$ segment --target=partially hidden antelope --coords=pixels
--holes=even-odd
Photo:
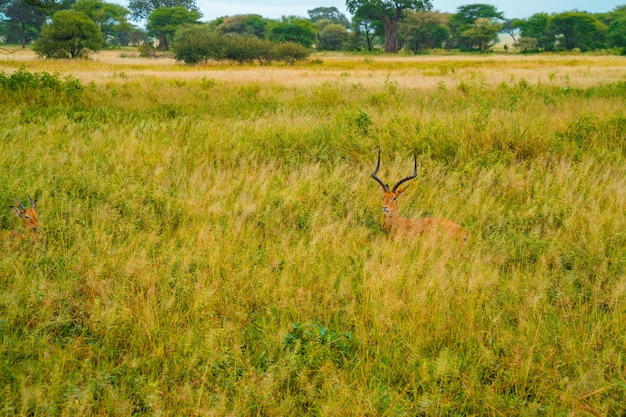
[[[466,242],[468,234],[462,226],[450,220],[443,218],[410,218],[400,217],[398,205],[398,197],[404,193],[408,187],[408,185],[399,190],[400,185],[417,177],[417,160],[414,155],[414,167],[413,174],[402,179],[395,184],[390,191],[388,185],[377,176],[380,166],[380,148],[378,154],[378,161],[375,169],[370,176],[382,186],[382,209],[383,213],[382,218],[382,230],[396,236],[400,235],[408,237],[416,236],[429,233],[439,233],[449,237],[459,238]]]
[[[10,207],[11,211],[17,216],[21,218],[23,227],[30,235],[31,239],[35,239],[36,235],[35,234],[39,226],[38,218],[37,214],[36,209],[37,200],[33,200],[32,198],[28,197],[29,202],[29,206],[27,207],[18,200],[15,206]],[[22,237],[22,235],[14,232],[13,235],[15,237]]]

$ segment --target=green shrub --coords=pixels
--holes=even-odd
[[[3,100],[26,100],[30,102],[41,104],[49,100],[56,102],[62,101],[63,98],[72,99],[76,99],[81,93],[83,88],[80,81],[69,76],[62,80],[57,72],[52,74],[46,72],[32,73],[22,67],[11,74],[6,74],[0,71],[0,98]]]
[[[310,55],[309,50],[301,45],[289,42],[274,44],[268,41],[249,36],[233,35],[221,35],[212,31],[211,27],[204,25],[185,26],[176,32],[174,47],[175,59],[190,64],[212,61],[230,60],[240,63],[250,63],[256,61],[260,63],[267,63],[273,61],[280,61],[290,63],[304,59]]]
[[[271,61],[272,56],[270,53],[272,46],[270,42],[253,37],[247,36],[232,35],[223,37],[223,39],[225,46],[225,58],[231,60],[241,63],[257,61],[262,62],[267,62]]]
[[[88,56],[89,51],[95,51],[100,50],[104,42],[104,38],[100,29],[97,24],[87,17],[84,13],[71,10],[65,10],[55,13],[52,17],[52,22],[42,28],[41,34],[33,48],[39,56],[49,58],[79,58]]]
[[[176,61],[182,61],[188,64],[192,64],[214,60],[221,60],[225,59],[225,47],[223,41],[223,37],[215,33],[206,25],[192,25],[183,27],[176,32],[173,49]]]
[[[283,43],[279,43],[274,45],[272,52],[272,56],[273,60],[280,61],[292,64],[297,61],[306,59],[310,54],[310,50],[303,46],[299,44],[292,42],[285,42]]]

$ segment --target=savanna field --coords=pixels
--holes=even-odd
[[[216,64],[190,67],[165,59],[140,59],[119,51],[102,52],[89,60],[37,60],[31,52],[16,51],[0,60],[0,400],[0,416],[157,415],[194,416],[400,416],[626,416],[626,58],[588,55],[382,56],[314,55],[309,61],[291,66]],[[412,173],[414,153],[419,163],[418,175],[399,201],[402,216],[442,216],[462,225],[471,236],[466,243],[439,236],[394,240],[381,231],[381,187],[370,177],[380,147],[383,156],[379,176],[391,184]],[[36,197],[40,226],[36,240],[17,238],[21,225],[9,206]]]

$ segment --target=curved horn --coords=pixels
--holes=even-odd
[[[386,184],[376,175],[379,169],[380,165],[380,154],[381,152],[379,147],[378,154],[378,159],[376,167],[374,171],[372,172],[371,177],[377,181],[382,187],[384,191],[388,191],[389,189],[388,185]]]
[[[395,192],[398,187],[403,183],[417,177],[417,162],[415,154],[414,156],[414,170],[413,174],[402,179],[398,182],[396,183],[392,189],[392,192]]]
[[[36,206],[37,200],[33,200],[29,195],[28,198],[30,204],[32,208],[35,208]]]

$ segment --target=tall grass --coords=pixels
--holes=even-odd
[[[0,89],[0,200],[5,208],[27,193],[37,198],[42,228],[38,242],[0,243],[0,412],[4,415],[512,415],[582,415],[588,408],[613,416],[626,413],[626,123],[624,82],[603,83],[582,88],[519,80],[492,86],[479,77],[463,78],[458,85],[426,90],[406,87],[389,76],[384,83],[365,86],[345,76],[335,81],[296,87],[279,83],[231,82],[212,79],[134,80],[82,84],[67,96],[58,91],[75,80],[47,74],[58,82],[36,90],[41,99],[31,100],[32,80],[22,89]],[[391,240],[380,231],[379,186],[369,178],[379,145],[384,153],[380,175],[392,181],[410,173],[412,153],[417,153],[421,171],[400,204],[404,216],[445,216],[463,225],[472,236],[466,245],[435,237],[412,241]],[[3,230],[19,227],[7,209],[0,216]]]

